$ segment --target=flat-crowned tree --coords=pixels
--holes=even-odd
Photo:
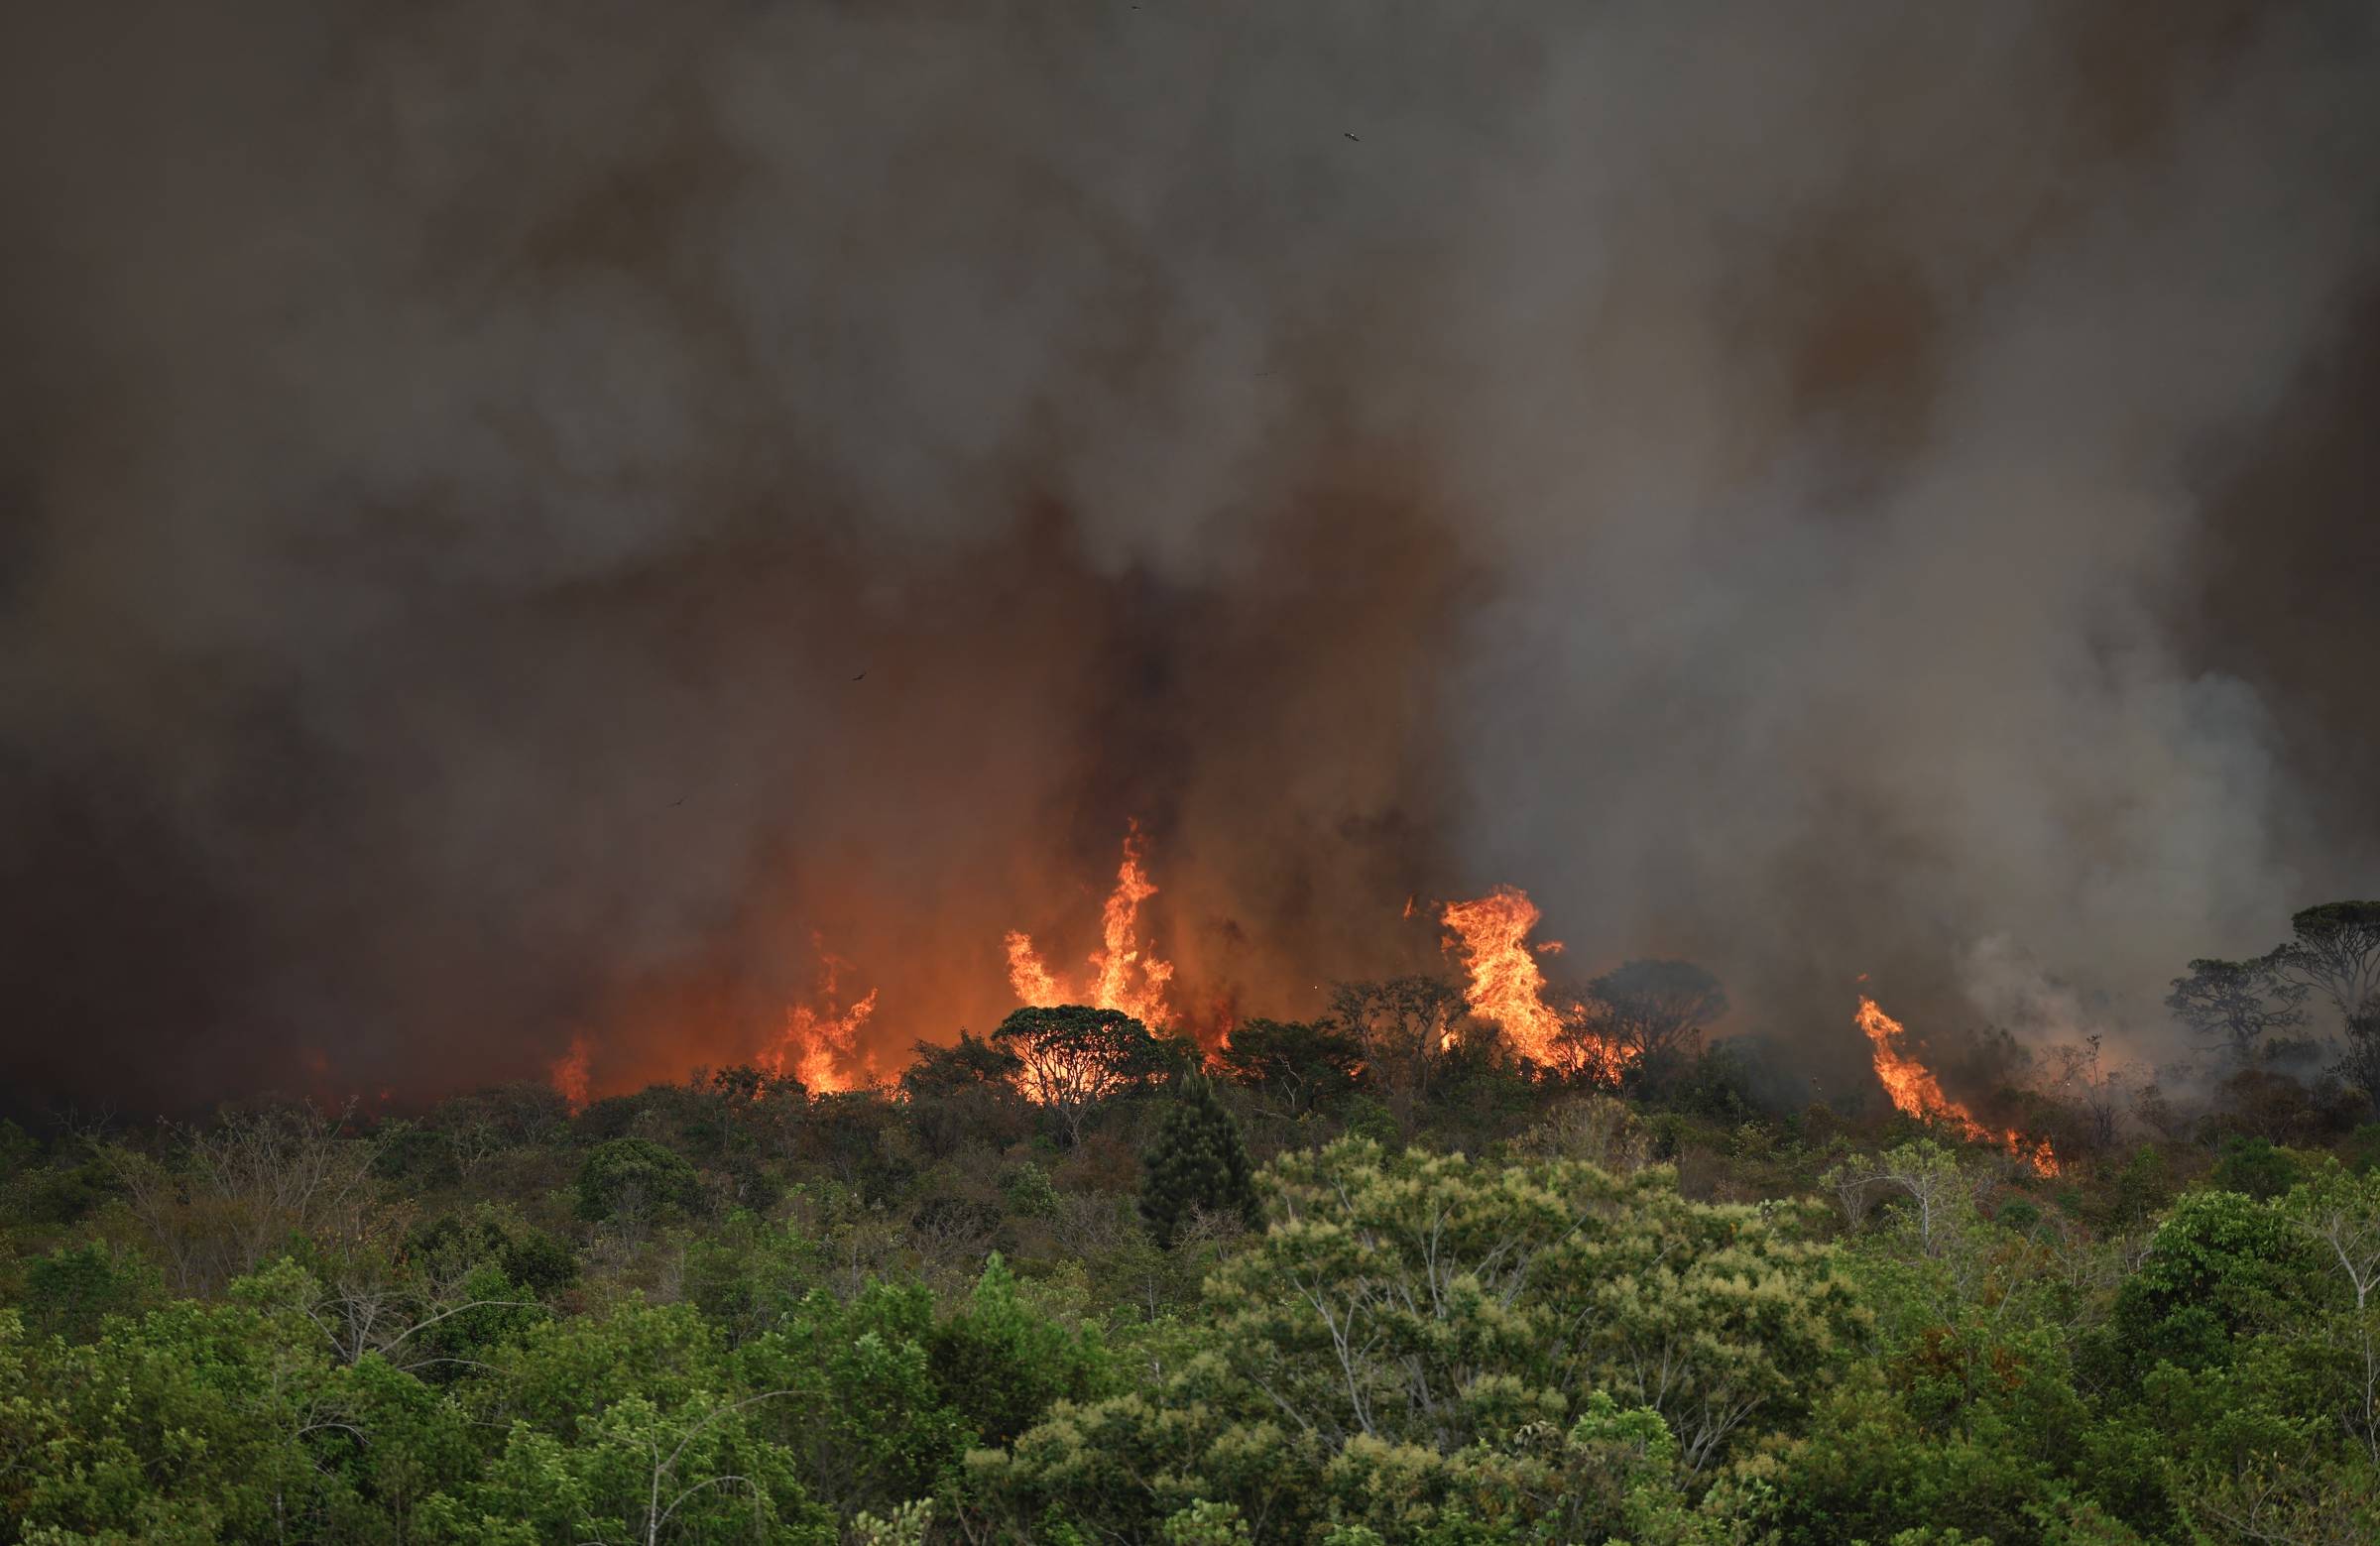
[[[2303,1001],[2312,991],[2310,984],[2282,975],[2277,952],[2249,960],[2197,959],[2190,962],[2188,974],[2174,979],[2165,1005],[2178,1020],[2203,1040],[2219,1047],[2237,1064],[2251,1063],[2266,1033],[2304,1024]]]
[[[1012,1012],[989,1036],[990,1047],[1017,1059],[1019,1085],[1026,1097],[1052,1114],[1060,1124],[1070,1146],[1078,1142],[1088,1115],[1107,1099],[1153,1084],[1172,1068],[1172,1056],[1140,1021],[1118,1011],[1082,1006],[1027,1007]]]
[[[1145,1177],[1138,1207],[1158,1245],[1170,1249],[1179,1226],[1198,1211],[1235,1214],[1251,1229],[1260,1222],[1260,1211],[1252,1179],[1252,1169],[1238,1125],[1221,1104],[1211,1083],[1201,1075],[1183,1080],[1178,1098],[1167,1106],[1160,1128],[1144,1156]]]
[[[2272,954],[2283,977],[2327,997],[2343,1019],[2347,1044],[2343,1073],[2366,1093],[2375,1110],[2380,1110],[2380,900],[2341,900],[2305,909],[2292,916],[2293,938]]]

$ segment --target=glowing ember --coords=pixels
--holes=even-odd
[[[550,1086],[565,1099],[573,1115],[582,1112],[588,1104],[590,1048],[584,1036],[574,1036],[566,1055],[549,1065]]]
[[[847,1008],[837,1008],[837,978],[846,963],[822,951],[823,979],[819,992],[821,1007],[791,1006],[775,1046],[764,1052],[759,1060],[762,1070],[774,1077],[791,1076],[813,1094],[837,1094],[859,1089],[873,1082],[878,1072],[874,1055],[858,1047],[858,1032],[877,1007],[877,992],[873,990]]]
[[[1449,949],[1460,949],[1469,977],[1465,995],[1472,1013],[1498,1025],[1517,1052],[1544,1067],[1556,1068],[1577,1057],[1582,1069],[1603,1082],[1616,1082],[1626,1057],[1622,1048],[1584,1030],[1566,1042],[1563,1016],[1543,1000],[1545,981],[1534,955],[1558,953],[1563,946],[1555,940],[1530,948],[1526,939],[1541,913],[1522,890],[1500,886],[1485,897],[1445,905],[1440,918],[1454,934],[1444,942]]]
[[[1174,968],[1152,954],[1135,938],[1139,907],[1157,890],[1142,870],[1143,841],[1135,821],[1127,833],[1116,887],[1103,907],[1103,944],[1089,959],[1092,975],[1079,991],[1058,979],[1041,961],[1028,935],[1013,930],[1005,937],[1012,987],[1022,1004],[1043,1008],[1072,1003],[1125,1012],[1155,1030],[1170,1025],[1173,1015],[1165,996]]]
[[[1872,999],[1862,995],[1854,1020],[1871,1041],[1874,1071],[1897,1110],[1910,1117],[1953,1127],[1970,1140],[2000,1146],[2026,1162],[2041,1176],[2057,1175],[2061,1167],[2049,1140],[2030,1141],[2014,1129],[1996,1134],[1976,1121],[1964,1106],[1946,1097],[1933,1073],[1904,1048],[1905,1026],[1884,1012]]]

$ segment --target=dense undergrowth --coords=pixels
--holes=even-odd
[[[1092,1089],[1071,1113],[1026,1103],[990,1043],[928,1051],[893,1091],[819,1096],[737,1069],[570,1110],[540,1087],[454,1098],[416,1120],[369,1123],[274,1104],[155,1132],[0,1133],[0,1541],[928,1541],[1817,1543],[2370,1541],[2380,1529],[2380,1135],[2350,1099],[2234,1078],[2204,1110],[2038,1111],[2065,1159],[2057,1177],[1905,1123],[1762,1109],[1723,1049],[1626,1098],[1522,1074],[1464,1046],[1381,1089],[1307,1027],[1270,1027],[1212,1081],[1157,1057]]]

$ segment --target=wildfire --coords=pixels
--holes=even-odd
[[[1078,993],[1052,974],[1039,957],[1029,936],[1014,930],[1005,935],[1012,987],[1022,1004],[1045,1008],[1073,1002],[1128,1013],[1153,1029],[1166,1027],[1174,1017],[1165,996],[1174,968],[1148,951],[1135,937],[1140,904],[1158,892],[1143,870],[1144,843],[1136,822],[1128,830],[1115,888],[1102,908],[1102,946],[1088,958],[1093,973]]]
[[[868,1085],[878,1073],[874,1057],[858,1046],[858,1033],[875,1010],[878,995],[874,989],[845,1009],[836,1007],[838,973],[848,964],[823,953],[823,980],[819,993],[823,1006],[796,1005],[788,1009],[776,1045],[761,1054],[760,1067],[774,1077],[791,1076],[814,1095],[843,1093]]]
[[[573,1115],[583,1112],[589,1101],[589,1079],[590,1047],[584,1036],[574,1036],[566,1055],[549,1064],[550,1087],[563,1097]]]
[[[1881,1010],[1874,1000],[1862,994],[1854,1020],[1871,1042],[1874,1071],[1897,1110],[1915,1119],[1949,1124],[1970,1140],[1996,1145],[2024,1160],[2041,1176],[2058,1175],[2060,1164],[2048,1139],[2030,1141],[2014,1129],[1995,1133],[1976,1121],[1966,1107],[1946,1097],[1935,1075],[1904,1048],[1905,1027]]]
[[[1581,1033],[1575,1045],[1565,1045],[1563,1016],[1544,1001],[1545,980],[1535,955],[1560,953],[1560,941],[1546,941],[1531,949],[1526,938],[1542,915],[1524,892],[1506,885],[1476,900],[1445,904],[1440,919],[1454,934],[1445,941],[1447,948],[1460,950],[1469,975],[1465,996],[1472,1013],[1497,1024],[1518,1052],[1545,1067],[1559,1067],[1575,1052],[1595,1078],[1615,1083],[1627,1059],[1624,1049],[1591,1033]]]

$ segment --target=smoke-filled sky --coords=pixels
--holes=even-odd
[[[1989,4],[830,3],[826,0],[166,0],[7,9],[0,66],[0,1099],[12,1107],[177,1107],[275,1085],[423,1096],[541,1070],[582,1034],[601,1088],[742,1057],[840,961],[838,995],[880,991],[871,1032],[887,1048],[998,1019],[1005,929],[1030,928],[1061,964],[1088,949],[1128,819],[1149,833],[1150,927],[1192,1013],[1309,1011],[1330,980],[1431,966],[1437,935],[1402,904],[1525,886],[1581,970],[1631,955],[1691,955],[1726,978],[1740,1029],[1857,1075],[1850,980],[1866,970],[1911,1020],[2167,1047],[2157,999],[2187,958],[2269,946],[2297,905],[2379,891],[2380,42],[2367,4]]]

